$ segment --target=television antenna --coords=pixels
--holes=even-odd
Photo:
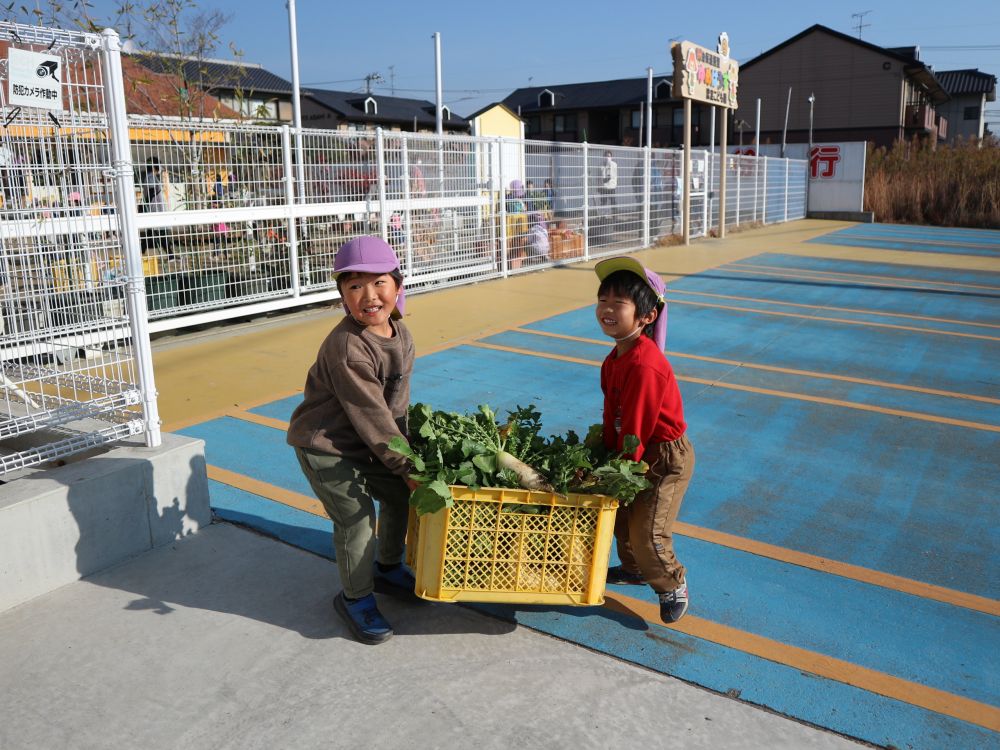
[[[852,14],[852,18],[856,20],[856,24],[853,28],[857,30],[859,39],[861,39],[863,29],[871,26],[871,23],[864,23],[864,16],[872,12],[871,10],[864,11]]]

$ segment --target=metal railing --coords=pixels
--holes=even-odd
[[[337,298],[331,272],[337,248],[354,235],[379,234],[398,250],[409,290],[467,283],[646,246],[682,232],[682,155],[680,151],[387,131],[303,130],[300,145],[291,129],[129,117],[140,209],[139,214],[152,330],[163,330]],[[804,219],[806,162],[732,155],[728,160],[727,226]],[[705,235],[718,221],[718,154],[693,151],[691,237]],[[295,184],[299,154],[303,161],[301,189]]]
[[[130,219],[135,213],[118,39],[112,31],[101,35],[0,23],[0,38],[33,66],[26,71],[0,60],[0,197],[0,447],[0,476],[132,435],[145,434],[147,446],[159,444],[159,427],[152,370],[138,236]],[[39,107],[24,100],[42,90],[25,78],[51,69],[61,101],[39,101]],[[85,193],[103,208],[94,211],[84,199]]]

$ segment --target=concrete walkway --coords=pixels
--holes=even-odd
[[[333,562],[227,524],[217,525],[113,569],[68,586],[0,615],[0,693],[3,697],[0,745],[4,750],[172,749],[375,748],[522,748],[849,748],[856,743],[650,671],[458,606],[382,601],[398,635],[380,648],[356,644],[331,610],[330,599],[338,587]]]

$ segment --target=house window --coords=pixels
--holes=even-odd
[[[526,135],[535,135],[541,133],[541,120],[540,116],[532,116],[526,118]]]
[[[554,131],[558,133],[576,132],[577,128],[577,118],[576,114],[568,114],[566,115],[556,115],[554,119]]]
[[[645,128],[644,114],[642,109],[636,109],[631,112],[631,127],[635,129]],[[657,120],[658,120],[657,111],[654,107],[653,111],[652,122],[652,127],[658,127]]]
[[[978,121],[980,118],[980,108],[981,107],[977,106],[964,107],[964,120],[974,120]]]
[[[372,97],[368,97],[364,103],[364,108],[365,114],[378,114],[377,103]]]
[[[654,99],[669,99],[672,93],[672,85],[670,81],[663,79],[657,83],[654,92]]]
[[[450,109],[446,106],[442,106],[442,119],[445,120],[450,121],[451,114]]]
[[[540,108],[545,107],[555,107],[555,98],[554,93],[547,89],[544,89],[538,96],[538,105]]]

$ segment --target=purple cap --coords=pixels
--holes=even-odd
[[[616,271],[627,271],[635,274],[644,279],[657,296],[660,307],[654,326],[654,339],[660,350],[665,350],[667,327],[667,304],[665,298],[665,284],[659,275],[643,266],[639,261],[630,257],[620,256],[602,260],[595,265],[595,272],[601,281]]]
[[[359,236],[343,244],[336,254],[333,272],[336,275],[347,272],[385,274],[399,269],[399,260],[391,246],[379,237],[371,236]],[[405,290],[401,284],[392,316],[397,319],[403,316],[405,301]]]

